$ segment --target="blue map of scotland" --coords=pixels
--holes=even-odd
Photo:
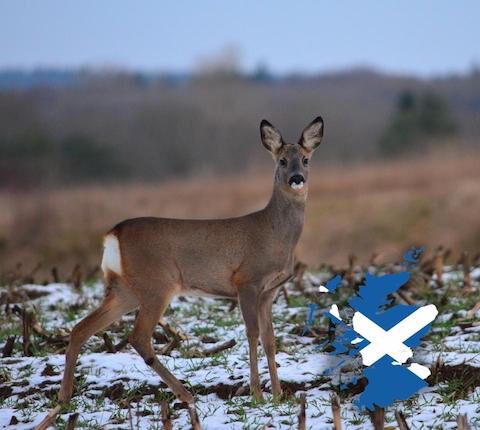
[[[413,355],[412,348],[416,347],[429,330],[438,312],[434,305],[419,306],[399,304],[390,306],[389,296],[409,281],[410,275],[408,271],[380,276],[366,274],[364,283],[348,302],[354,313],[351,326],[343,321],[335,304],[326,315],[338,329],[336,337],[332,344],[335,354],[353,357],[361,354],[363,366],[363,376],[367,378],[368,384],[356,403],[362,409],[374,410],[375,406],[386,407],[390,405],[396,400],[405,400],[427,385],[425,379],[431,374],[429,369],[417,363],[406,364]],[[327,283],[325,287],[320,287],[320,291],[333,293],[342,283],[342,277],[336,276]],[[421,250],[413,249],[404,255],[405,264],[410,267],[416,263]]]

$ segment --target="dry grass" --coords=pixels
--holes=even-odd
[[[397,259],[403,250],[415,243],[431,247],[442,244],[456,251],[467,250],[474,253],[480,250],[480,154],[450,156],[435,155],[420,159],[343,168],[335,167],[323,168],[313,167],[307,210],[306,226],[298,251],[300,258],[311,264],[323,262],[343,264],[351,252],[360,255],[360,263],[365,263],[373,252],[379,252],[383,260]],[[271,169],[262,173],[249,173],[238,177],[222,178],[206,178],[157,184],[134,184],[118,186],[86,187],[67,190],[54,190],[25,195],[4,192],[0,194],[0,255],[3,271],[22,261],[26,271],[40,261],[46,270],[55,264],[65,274],[77,263],[91,266],[99,262],[102,234],[121,219],[145,215],[190,218],[208,218],[238,215],[261,208],[268,200],[271,189]]]

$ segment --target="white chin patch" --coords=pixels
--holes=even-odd
[[[299,184],[293,182],[290,186],[291,186],[291,188],[298,190],[298,189],[302,189],[304,186],[304,182],[297,183]]]

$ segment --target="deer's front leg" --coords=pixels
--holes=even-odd
[[[275,359],[276,350],[274,330],[272,320],[272,304],[276,294],[276,290],[269,290],[263,294],[260,298],[258,306],[258,315],[261,341],[267,357],[272,389],[272,393],[275,398],[280,398],[282,395],[282,391],[279,378],[278,379],[277,367]]]
[[[251,393],[257,401],[262,401],[263,397],[261,389],[260,380],[258,370],[258,360],[257,351],[259,336],[259,329],[257,311],[257,296],[256,289],[254,286],[246,285],[239,288],[239,303],[246,327],[246,332],[249,345],[250,377],[250,385]]]

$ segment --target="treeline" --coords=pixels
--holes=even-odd
[[[129,169],[127,165],[119,160],[112,146],[101,145],[90,137],[85,135],[70,135],[57,141],[53,139],[47,134],[38,130],[29,130],[12,140],[0,139],[0,181],[4,187],[21,188],[31,188],[40,185],[65,185],[79,183],[92,183],[114,179],[122,176],[128,178]]]
[[[234,172],[253,165],[262,165],[269,160],[259,144],[258,125],[262,118],[267,118],[281,130],[287,140],[296,141],[301,130],[313,117],[321,113],[326,122],[325,141],[316,162],[346,162],[367,160],[381,156],[395,156],[415,153],[454,140],[459,149],[476,146],[480,136],[480,73],[475,71],[465,76],[426,80],[383,75],[364,70],[312,77],[292,77],[277,80],[262,75],[246,77],[232,74],[174,78],[170,77],[145,80],[136,75],[122,74],[104,74],[61,87],[39,86],[25,90],[0,90],[0,186],[25,187],[64,185],[87,182],[133,180],[156,180],[213,172],[217,173]]]
[[[432,146],[437,146],[450,137],[455,136],[458,131],[458,125],[452,116],[446,102],[435,93],[429,92],[419,95],[407,90],[402,92],[398,98],[395,112],[379,142],[379,149],[382,155],[391,157],[396,155],[414,153],[420,153]]]

